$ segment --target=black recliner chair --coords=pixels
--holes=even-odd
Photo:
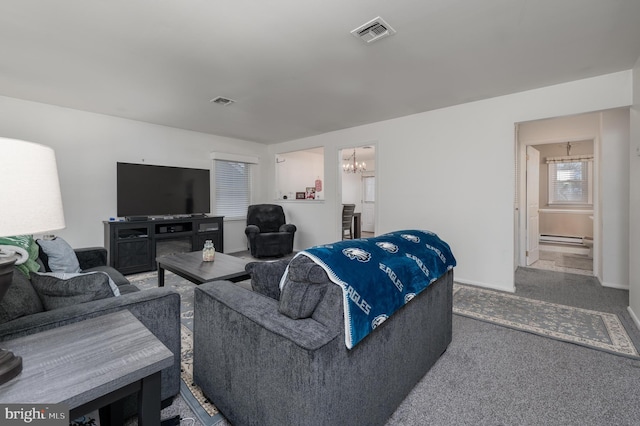
[[[249,244],[250,252],[253,257],[280,257],[293,252],[293,247],[294,235],[297,229],[295,225],[286,223],[285,215],[283,209],[280,205],[267,204],[249,205],[247,216],[247,226],[245,231]]]

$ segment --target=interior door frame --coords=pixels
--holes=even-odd
[[[525,250],[525,265],[529,266],[539,260],[539,233],[540,186],[540,152],[532,145],[526,145],[525,150],[526,178],[526,191],[525,195],[526,212],[525,237],[526,235]],[[531,234],[532,227],[537,235],[537,240],[532,241]],[[534,185],[531,185],[531,176],[537,180]],[[536,209],[535,216],[531,211]],[[536,168],[535,173],[531,169]]]
[[[361,206],[362,214],[361,219],[365,218],[365,206],[369,205],[373,205],[373,231],[364,231],[364,220],[362,220],[361,231],[366,232],[373,232],[375,236],[375,215],[376,207],[377,185],[375,170],[371,172],[366,172],[362,173],[361,179],[362,195]],[[373,201],[368,201],[366,197],[367,189],[366,183],[368,179],[373,179],[374,185],[373,197]]]
[[[594,239],[593,254],[593,275],[601,281],[601,246],[600,197],[600,142],[599,137],[592,135],[578,136],[540,140],[533,140],[525,143],[520,141],[517,129],[518,123],[516,123],[515,140],[515,146],[517,154],[516,175],[517,194],[516,203],[515,225],[518,230],[516,234],[516,262],[514,270],[519,266],[526,266],[526,244],[527,240],[526,231],[527,216],[526,195],[526,145],[540,145],[558,143],[575,142],[587,140],[593,140],[594,150],[593,181],[593,235]]]

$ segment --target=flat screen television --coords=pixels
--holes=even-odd
[[[122,217],[205,214],[210,212],[210,175],[209,170],[178,167],[125,163],[117,162],[117,216]]]

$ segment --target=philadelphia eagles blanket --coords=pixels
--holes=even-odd
[[[457,264],[448,244],[432,232],[416,230],[404,230],[386,234],[373,238],[348,240],[311,248],[297,254],[308,257],[325,270],[332,281],[342,288],[344,297],[345,337],[346,346],[350,349],[387,318],[447,271]]]

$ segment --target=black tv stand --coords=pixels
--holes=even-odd
[[[223,253],[223,216],[211,217],[204,215],[199,217],[161,217],[122,221],[104,221],[104,240],[109,256],[109,264],[123,274],[129,274],[156,270],[156,257],[176,252],[187,252],[201,250],[206,240],[212,240],[216,250]]]

